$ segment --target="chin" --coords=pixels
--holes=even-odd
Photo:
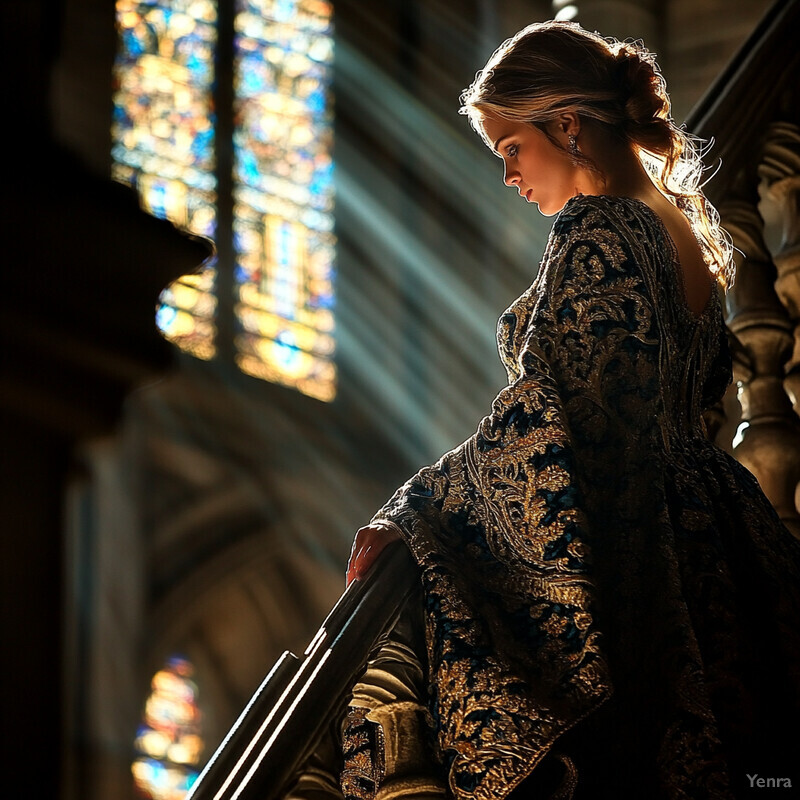
[[[546,217],[551,217],[556,215],[563,209],[566,204],[567,200],[559,201],[554,201],[534,201],[536,204],[540,213]]]

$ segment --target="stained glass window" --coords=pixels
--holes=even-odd
[[[334,271],[332,117],[330,90],[333,54],[332,4],[323,0],[235,0],[233,81],[234,105],[223,112],[233,117],[233,229],[216,230],[214,71],[217,14],[214,0],[117,0],[120,47],[115,69],[113,175],[138,189],[145,208],[189,230],[233,243],[236,262],[181,279],[163,292],[156,322],[168,338],[200,359],[215,356],[215,315],[218,302],[234,304],[236,361],[242,372],[294,388],[323,401],[335,396],[333,288]]]
[[[237,336],[237,363],[244,372],[295,388],[321,400],[331,400],[335,392],[333,292],[334,253],[333,210],[332,110],[329,95],[333,54],[332,5],[322,0],[237,0],[235,46],[234,219]]]
[[[192,680],[193,668],[190,662],[180,657],[174,657],[152,678],[151,691],[145,705],[143,723],[138,732],[136,740],[137,757],[131,768],[137,789],[145,797],[155,800],[182,800],[198,777],[198,766],[203,747],[200,726],[200,714],[197,703],[197,686]]]
[[[215,0],[170,0],[166,3],[143,0],[120,0],[116,3],[119,44],[114,73],[115,77],[112,160],[112,177],[137,188],[143,207],[155,215],[169,219],[181,228],[213,238],[216,224],[215,121],[213,106],[214,57],[217,33],[217,9]],[[197,357],[208,359],[214,355],[215,272],[211,268],[198,275],[184,277],[163,292],[157,312],[157,325],[168,338]]]

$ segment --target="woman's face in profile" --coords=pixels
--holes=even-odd
[[[493,151],[504,160],[504,182],[509,186],[516,187],[521,197],[536,204],[543,215],[550,216],[559,212],[570,198],[577,194],[576,184],[577,170],[566,150],[558,147],[538,128],[530,124],[506,120],[489,115],[483,118],[483,128],[493,145]],[[554,122],[547,129],[559,141],[563,138],[566,144],[567,137]]]

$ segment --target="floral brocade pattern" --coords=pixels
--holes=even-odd
[[[342,744],[344,767],[339,778],[343,796],[357,800],[367,800],[374,796],[380,783],[383,767],[383,750],[382,733],[380,727],[372,724],[367,719],[367,710],[363,708],[348,708],[346,731]]]
[[[536,281],[499,319],[498,346],[510,379],[471,438],[408,481],[374,517],[396,523],[421,567],[425,599],[429,701],[450,793],[461,800],[503,798],[522,782],[529,797],[573,797],[591,797],[613,786],[617,797],[734,798],[746,772],[778,775],[796,760],[780,742],[778,714],[798,714],[800,544],[784,529],[750,473],[705,438],[701,412],[719,400],[732,377],[721,308],[716,291],[699,317],[685,303],[675,249],[660,219],[643,203],[629,198],[573,197],[556,220]],[[563,764],[565,778],[559,786],[536,783],[554,762]]]

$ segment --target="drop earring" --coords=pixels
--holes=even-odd
[[[580,153],[577,142],[577,138],[574,134],[569,134],[568,136],[569,150],[574,157]]]

